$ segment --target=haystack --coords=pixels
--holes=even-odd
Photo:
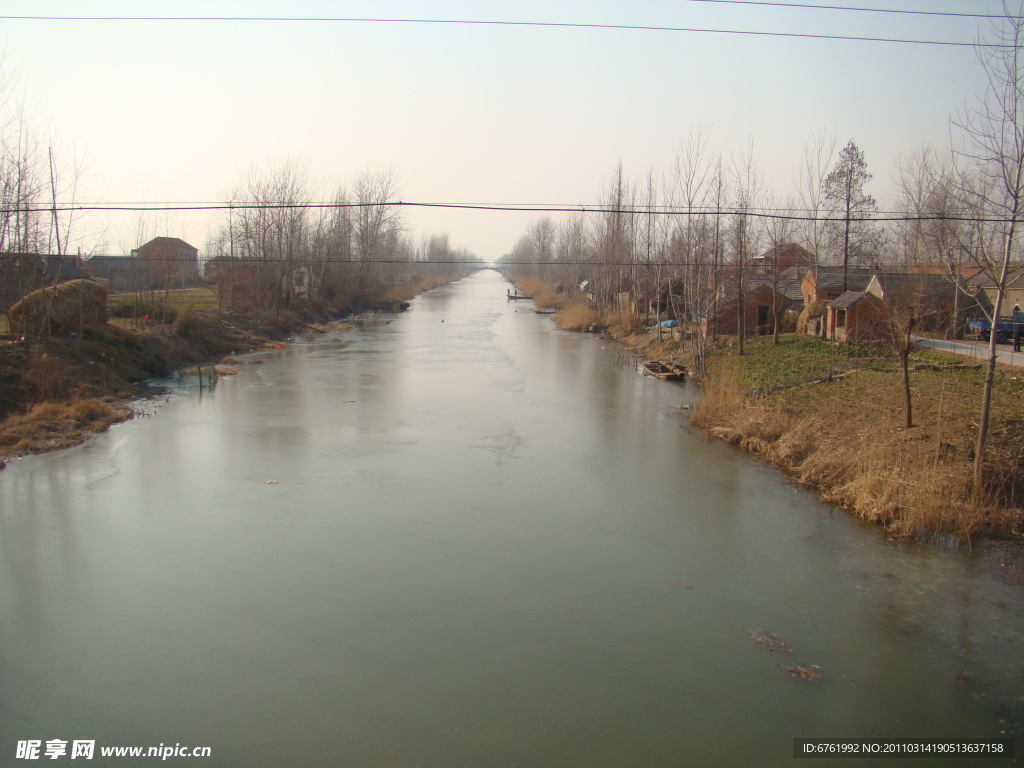
[[[796,331],[801,334],[806,333],[808,323],[811,319],[821,317],[827,313],[827,309],[830,302],[826,300],[819,300],[805,306],[798,319],[796,327]]]
[[[78,279],[41,289],[28,294],[8,310],[11,330],[20,335],[31,336],[47,330],[58,333],[78,332],[85,327],[106,325],[108,316],[107,311],[108,290],[94,281]]]

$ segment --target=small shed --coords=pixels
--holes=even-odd
[[[872,294],[865,291],[847,291],[828,304],[826,319],[826,335],[830,340],[842,343],[861,343],[881,340],[887,335],[886,308],[882,301]]]

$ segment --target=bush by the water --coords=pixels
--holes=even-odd
[[[198,346],[208,346],[212,338],[216,323],[214,319],[190,312],[184,312],[176,318],[174,325],[175,333],[180,337]]]

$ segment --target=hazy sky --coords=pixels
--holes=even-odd
[[[949,146],[949,117],[985,85],[972,48],[659,31],[336,22],[7,20],[0,20],[6,71],[16,73],[38,127],[89,160],[81,199],[142,202],[223,200],[245,168],[293,159],[305,164],[312,179],[328,191],[368,168],[393,168],[406,201],[434,202],[583,204],[596,202],[620,160],[631,178],[667,171],[686,132],[703,125],[726,156],[752,143],[771,187],[785,197],[809,136],[824,129],[859,144],[875,177],[869,188],[883,204],[890,200],[895,159],[923,145]],[[472,19],[664,26],[973,41],[989,22],[971,19],[736,5],[678,0],[432,2],[332,0],[108,1],[0,0],[0,15],[254,16]],[[406,218],[414,234],[447,231],[454,242],[489,260],[508,252],[532,215],[414,210]],[[107,215],[79,228],[83,248],[116,254],[133,245],[138,215]],[[975,0],[823,0],[838,5],[974,13],[999,10],[998,3]],[[148,235],[180,236],[202,249],[217,217],[158,214],[149,220]]]

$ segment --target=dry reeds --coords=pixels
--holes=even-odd
[[[625,310],[621,310],[602,318],[602,324],[606,326],[614,335],[619,337],[628,335],[633,333],[639,328],[641,320],[637,314],[631,311]]]
[[[516,280],[515,287],[518,292],[531,297],[539,308],[557,308],[560,303],[559,298],[551,284],[536,275],[528,275]]]
[[[583,303],[573,303],[564,307],[555,314],[554,320],[559,329],[581,331],[588,330],[597,326],[601,320],[600,314],[594,309]]]
[[[0,423],[0,456],[13,456],[62,448],[78,444],[88,435],[105,431],[110,425],[129,419],[131,415],[131,408],[113,398],[89,398],[68,403],[46,402],[35,405],[26,413],[9,417]]]
[[[19,335],[33,336],[50,331],[61,333],[77,332],[85,327],[106,325],[108,317],[107,310],[108,290],[98,283],[89,280],[79,279],[44,288],[30,293],[7,310],[11,329]]]
[[[820,300],[807,305],[799,315],[796,324],[795,329],[798,334],[805,334],[810,319],[820,317],[826,314],[829,302],[824,300]]]

